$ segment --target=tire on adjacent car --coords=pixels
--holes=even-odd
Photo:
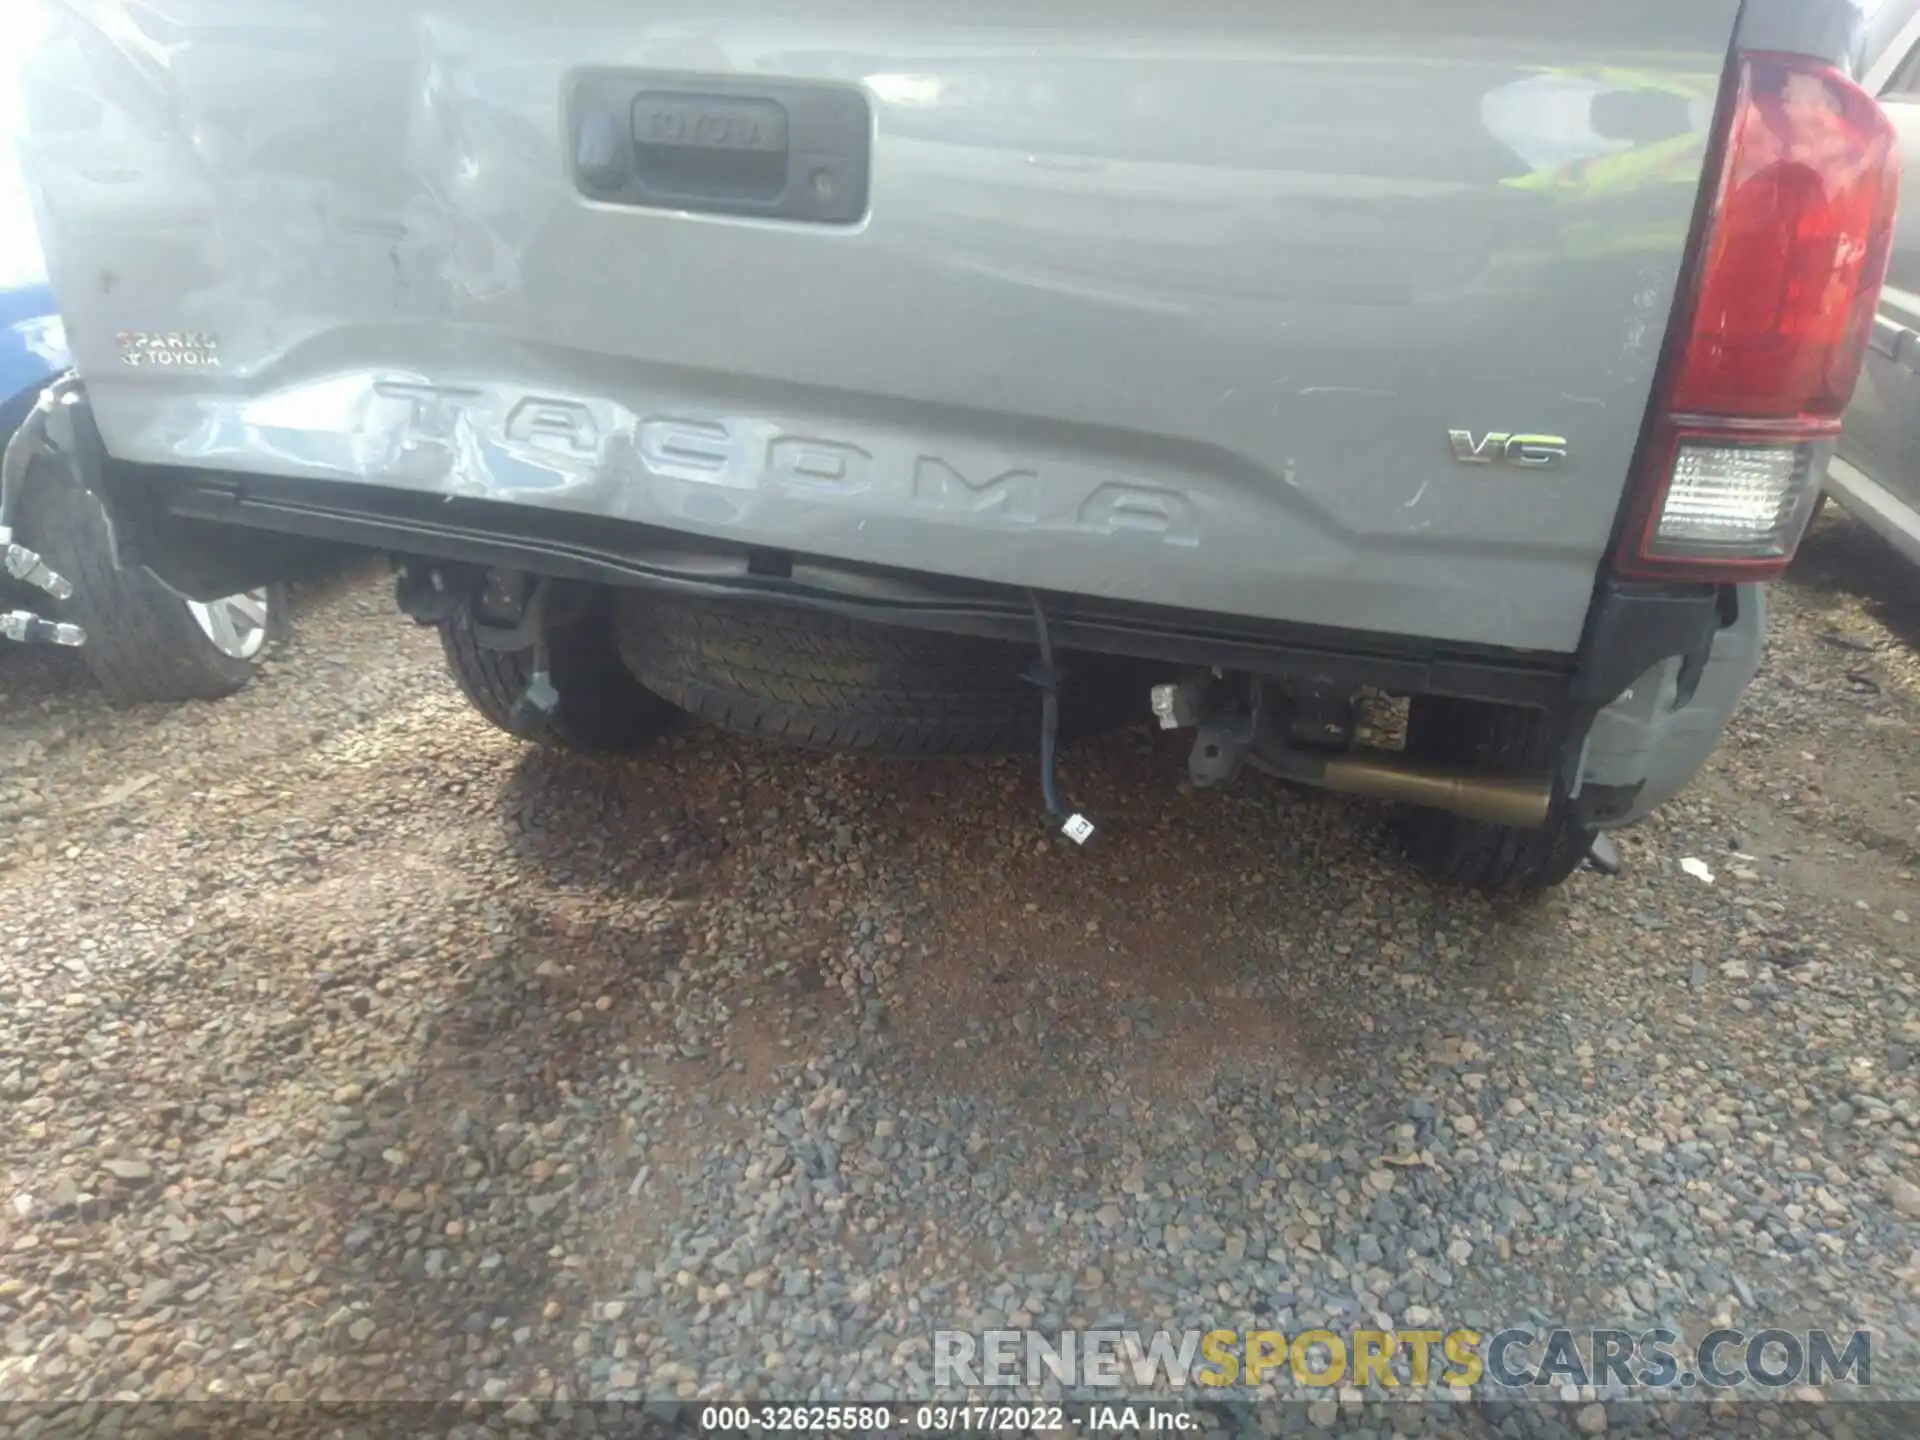
[[[1041,692],[1023,676],[1036,647],[994,639],[924,631],[774,603],[694,600],[668,595],[633,595],[618,610],[617,635],[625,662],[646,686],[683,710],[726,729],[809,748],[907,756],[1006,752],[1036,745],[1040,722]],[[1134,713],[1145,715],[1145,688],[1133,663],[1088,654],[1064,657],[1061,726],[1065,733],[1088,733]]]
[[[1399,806],[1394,823],[1402,845],[1421,868],[1437,879],[1478,888],[1489,893],[1514,895],[1544,891],[1564,882],[1589,854],[1595,833],[1579,825],[1563,804],[1556,803],[1546,824],[1537,829],[1505,827],[1423,807]],[[1448,697],[1424,696],[1413,699],[1408,718],[1406,749],[1411,758],[1465,768],[1512,774],[1541,773],[1551,768],[1553,736],[1547,717],[1541,711]]]
[[[78,653],[109,699],[121,704],[219,699],[247,685],[258,658],[285,627],[285,595],[280,587],[269,587],[208,607],[196,607],[141,566],[123,567],[116,562],[107,515],[98,498],[83,486],[56,474],[34,474],[21,501],[20,536],[72,585],[73,594],[64,601],[43,601],[40,610],[81,626],[86,638]]]
[[[548,630],[549,676],[559,699],[553,712],[524,718],[516,712],[534,674],[534,649],[500,650],[483,643],[464,605],[438,626],[448,670],[465,697],[486,720],[505,732],[540,745],[588,752],[625,753],[647,746],[674,723],[673,708],[641,684],[624,665],[614,642],[609,607],[604,597],[594,597],[584,616]]]

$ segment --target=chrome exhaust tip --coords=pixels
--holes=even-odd
[[[1552,784],[1549,776],[1492,776],[1422,764],[1387,750],[1369,750],[1325,759],[1317,784],[1336,792],[1428,807],[1507,827],[1534,829],[1546,824],[1552,802]]]

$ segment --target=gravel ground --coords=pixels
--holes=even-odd
[[[0,1099],[0,1398],[497,1399],[916,1396],[933,1328],[1604,1324],[1873,1326],[1881,1392],[1909,1394],[1920,1338],[1914,913],[1920,913],[1920,586],[1873,538],[1840,515],[1821,521],[1777,602],[1769,664],[1704,780],[1653,823],[1622,838],[1627,871],[1509,911],[1425,885],[1390,851],[1375,810],[1262,783],[1192,794],[1178,743],[1141,730],[1068,750],[1063,778],[1103,831],[1083,853],[1045,836],[1031,761],[897,765],[789,753],[690,727],[644,760],[615,765],[528,751],[472,717],[442,674],[434,637],[399,620],[372,572],[302,596],[295,635],[246,694],[217,705],[110,712],[66,655],[0,656]],[[1590,1434],[1608,1423],[1582,1394],[1561,1418]],[[1474,1423],[1520,1434],[1518,1418],[1486,1405]]]

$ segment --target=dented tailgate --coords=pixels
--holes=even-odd
[[[127,6],[86,1],[37,50],[27,82],[27,150],[72,345],[109,446],[120,458],[485,497],[808,553],[1199,610],[1558,651],[1575,647],[1626,478],[1677,282],[1736,2],[1332,5],[866,5],[770,0],[719,9],[657,3],[181,0]]]

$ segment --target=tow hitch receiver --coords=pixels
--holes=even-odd
[[[464,609],[473,639],[483,648],[505,652],[531,650],[533,659],[530,677],[512,712],[512,723],[517,732],[531,737],[562,703],[551,674],[550,631],[578,619],[584,607],[584,591],[526,572],[447,565],[409,559],[396,562],[395,594],[398,607],[419,625],[442,625]]]
[[[1547,821],[1552,795],[1551,777],[1484,774],[1423,763],[1395,750],[1356,745],[1353,696],[1338,691],[1247,676],[1212,675],[1154,687],[1149,700],[1162,728],[1197,727],[1189,764],[1190,779],[1197,789],[1225,784],[1246,764],[1288,780],[1342,793],[1434,808],[1508,827],[1537,828]]]

